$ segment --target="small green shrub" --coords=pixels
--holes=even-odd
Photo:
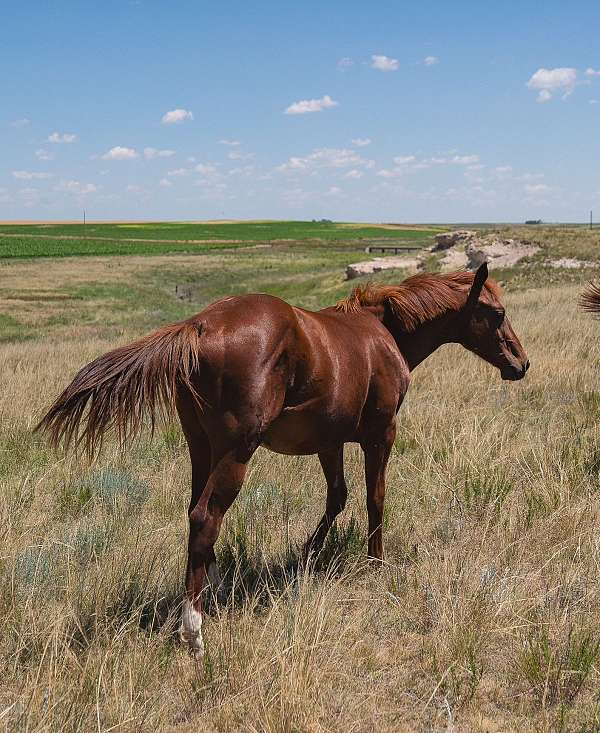
[[[76,561],[83,565],[96,560],[107,552],[112,545],[115,533],[113,524],[105,522],[101,524],[91,520],[84,520],[73,530],[65,534],[63,541],[71,550]]]
[[[535,628],[523,641],[524,647],[521,656],[519,667],[537,702],[543,708],[557,703],[570,704],[580,691],[594,665],[600,650],[600,639],[587,632],[577,631],[570,626],[565,638],[551,638],[548,627],[544,625]]]
[[[467,475],[457,493],[462,506],[469,511],[480,511],[490,506],[499,509],[512,488],[512,484],[501,470],[495,470],[488,474],[482,474],[473,476]]]
[[[43,545],[26,547],[24,551],[17,555],[14,561],[13,572],[14,582],[17,590],[25,595],[34,594],[32,595],[46,594],[52,589],[56,590],[63,578],[63,568],[60,563],[60,554],[58,548],[54,545],[43,544]]]
[[[133,477],[129,473],[111,468],[105,468],[99,471],[94,472],[82,479],[73,483],[65,485],[59,495],[58,502],[60,511],[76,515],[94,502],[112,511],[116,510],[120,503],[125,503],[137,508],[141,507],[148,498],[149,492],[146,484]]]

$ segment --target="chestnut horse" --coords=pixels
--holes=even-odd
[[[153,425],[163,409],[177,410],[189,448],[192,470],[186,590],[180,635],[196,653],[202,653],[202,590],[219,582],[214,549],[224,515],[240,491],[250,458],[261,444],[275,452],[293,455],[318,454],[327,484],[326,510],[305,548],[305,554],[318,553],[335,518],[345,506],[347,491],[343,469],[343,445],[358,441],[364,453],[368,517],[368,556],[383,558],[382,533],[386,466],[396,434],[395,417],[409,386],[411,371],[443,343],[458,342],[499,369],[502,379],[521,380],[530,363],[505,314],[498,286],[489,279],[485,263],[474,273],[419,274],[395,286],[371,285],[355,289],[348,299],[318,312],[305,311],[269,295],[257,294],[223,298],[188,320],[162,328],[139,340],[106,353],[81,369],[38,425],[49,432],[53,445],[75,443],[92,454],[100,447],[105,430],[114,428],[122,445],[139,430],[146,414]]]

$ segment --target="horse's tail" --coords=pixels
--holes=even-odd
[[[600,282],[590,282],[580,295],[578,301],[578,305],[587,312],[595,314],[600,314]]]
[[[36,427],[48,433],[53,446],[74,444],[78,447],[82,446],[90,458],[101,446],[104,433],[114,427],[121,446],[140,431],[143,420],[147,415],[153,430],[158,416],[172,414],[175,407],[178,386],[185,385],[198,400],[199,398],[191,382],[192,373],[199,367],[201,322],[189,320],[164,327],[136,341],[113,350],[99,357],[81,369],[70,384],[57,399]]]

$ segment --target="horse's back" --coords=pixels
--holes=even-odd
[[[327,445],[356,440],[365,410],[394,411],[398,400],[398,374],[406,366],[389,331],[371,314],[345,314],[334,309],[312,312],[297,308],[274,296],[257,294],[228,297],[214,303],[197,316],[202,328],[202,364],[197,382],[199,392],[209,407],[203,416],[208,430],[214,430],[224,414],[231,415],[231,425],[254,425],[253,429],[267,446],[279,452],[296,454],[317,452]]]

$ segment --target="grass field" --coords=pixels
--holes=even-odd
[[[600,261],[600,233],[542,228],[534,230],[543,250],[525,265],[497,273],[505,285],[507,311],[533,365],[524,381],[512,384],[456,345],[444,347],[415,371],[408,397],[400,412],[398,437],[390,460],[384,534],[388,564],[377,570],[365,562],[366,523],[362,459],[356,446],[346,447],[349,504],[314,571],[294,578],[288,564],[321,515],[326,491],[317,458],[285,458],[260,449],[252,461],[245,488],[226,519],[217,550],[230,590],[228,604],[215,607],[204,625],[207,657],[199,670],[176,639],[185,552],[189,467],[185,444],[175,424],[161,429],[153,440],[147,434],[123,456],[110,441],[93,466],[71,456],[53,455],[32,428],[46,406],[82,363],[163,323],[189,315],[219,296],[234,292],[267,291],[312,309],[334,302],[350,290],[342,272],[357,252],[332,249],[324,242],[270,248],[120,257],[72,257],[1,261],[0,273],[0,726],[11,731],[440,731],[600,732],[600,546],[598,542],[600,478],[600,323],[576,311],[577,294]],[[593,263],[580,270],[553,270],[545,260],[568,255]],[[532,230],[510,230],[506,234],[533,237]],[[381,279],[400,280],[402,272],[387,273]]]

